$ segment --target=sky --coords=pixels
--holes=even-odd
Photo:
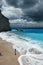
[[[29,23],[29,25],[32,24],[31,26],[33,26],[33,24],[36,24],[36,28],[38,25],[39,27],[42,26],[43,27],[43,0],[0,0],[0,9],[1,9],[2,13],[6,17],[10,20],[10,22],[14,21],[15,24],[15,20],[17,24],[17,21],[19,21],[20,20],[21,23],[22,23],[22,21],[23,21],[23,23],[28,22]],[[32,23],[30,23],[31,21]],[[21,20],[23,20],[21,21]],[[35,22],[35,23],[34,22]]]

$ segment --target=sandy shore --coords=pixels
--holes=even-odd
[[[20,65],[18,62],[18,58],[20,55],[17,51],[16,54],[18,55],[15,55],[15,53],[12,47],[12,44],[8,42],[4,41],[0,38],[0,53],[2,53],[2,56],[0,56],[0,65]]]

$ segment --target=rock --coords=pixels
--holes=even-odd
[[[9,19],[8,19],[1,14],[1,9],[0,12],[0,32],[6,31],[10,30],[10,26]]]

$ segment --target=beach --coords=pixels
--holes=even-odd
[[[15,56],[15,52],[13,48],[12,49],[12,44],[9,42],[4,41],[6,40],[2,40],[0,37],[0,54],[1,52],[2,56],[0,56],[0,65],[20,65],[18,62],[18,57],[20,56],[19,51],[18,53],[17,51]],[[9,45],[9,43],[10,43],[10,44]]]
[[[14,33],[8,32],[1,32],[0,35],[0,39],[1,37],[0,42],[0,54],[1,52],[2,56],[0,56],[0,65],[43,65],[43,49],[38,45],[36,44],[38,43],[42,43],[40,42],[29,38],[23,37]],[[15,48],[17,51],[15,56]]]

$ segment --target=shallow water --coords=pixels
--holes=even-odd
[[[30,38],[35,41],[40,41],[40,43],[36,43],[36,44],[37,44],[43,48],[43,29],[21,29],[24,31],[20,31],[19,29],[19,31],[15,29],[11,29],[13,30],[11,32],[22,36],[25,37],[27,37],[29,39]],[[34,43],[34,44],[35,44],[35,43]]]

